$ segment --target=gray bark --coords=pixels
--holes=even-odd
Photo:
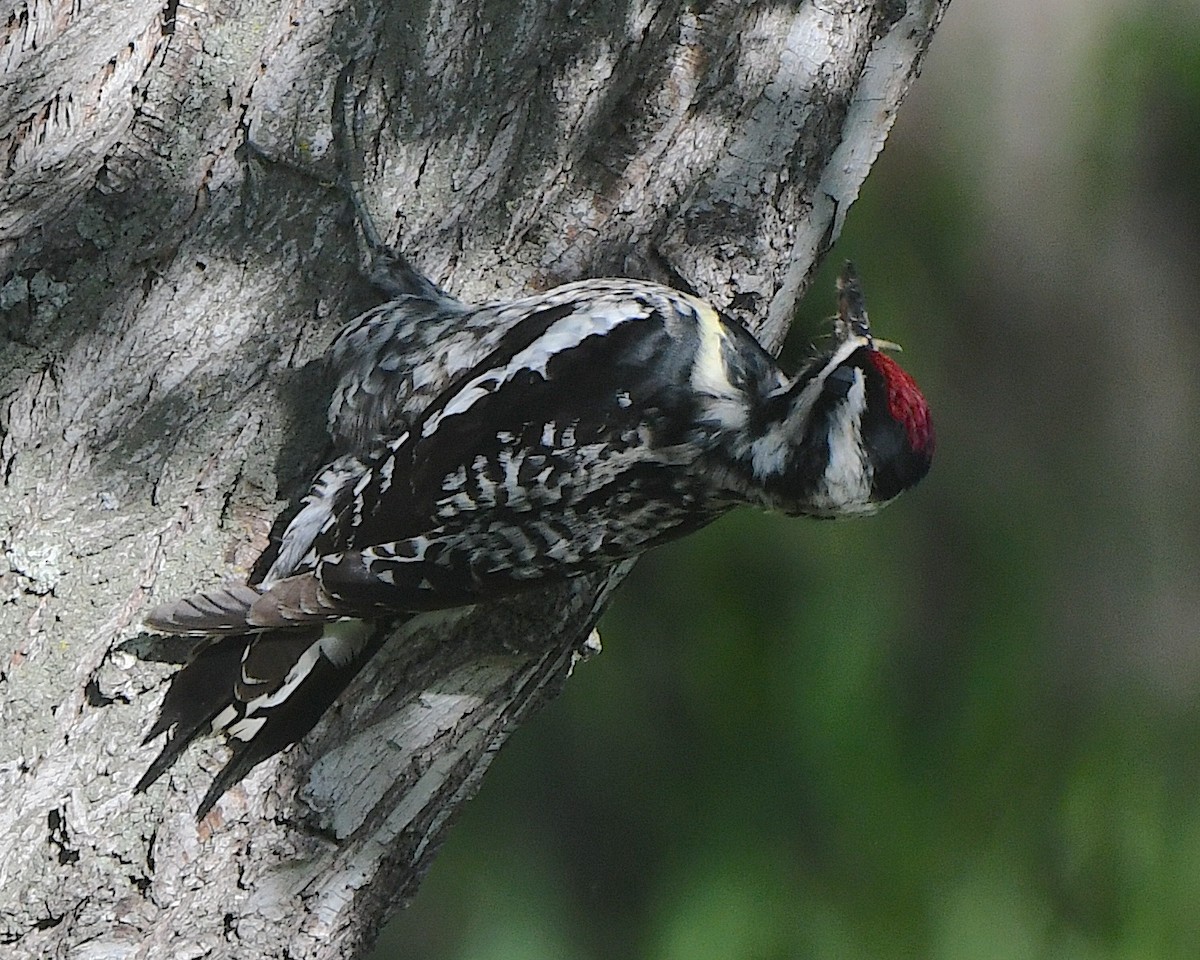
[[[11,2],[0,38],[0,157],[0,655],[0,939],[7,957],[354,957],[383,919],[415,891],[451,813],[476,788],[490,758],[516,724],[561,688],[620,572],[575,583],[392,644],[363,674],[303,745],[259,767],[199,825],[191,814],[225,748],[213,739],[193,746],[173,772],[143,797],[130,792],[157,747],[139,745],[180,651],[138,631],[147,606],[228,578],[244,578],[277,516],[298,493],[323,452],[323,394],[316,361],[335,328],[372,302],[338,190],[331,127],[336,75],[352,55],[362,58],[354,80],[367,202],[384,231],[429,276],[465,300],[509,296],[585,276],[627,274],[689,284],[775,344],[878,152],[948,0],[828,0],[801,4],[435,0],[422,4],[246,0],[175,2]],[[246,135],[285,164],[248,160],[236,151]]]

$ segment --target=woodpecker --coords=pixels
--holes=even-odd
[[[749,504],[793,515],[831,518],[871,514],[926,476],[936,444],[927,403],[915,382],[888,354],[896,345],[873,337],[859,284],[849,262],[838,280],[838,313],[831,339],[790,377],[748,331],[696,296],[637,279],[589,279],[509,302],[470,307],[427,282],[355,319],[335,337],[327,356],[338,379],[328,415],[335,456],[316,476],[261,583],[214,588],[156,608],[144,620],[154,631],[203,639],[191,661],[175,676],[145,742],[167,733],[166,745],[136,787],[143,791],[169,767],[193,738],[208,729],[227,735],[233,754],[199,805],[198,818],[255,765],[307,734],[396,622],[421,612],[459,609],[604,568],[699,529],[737,505]]]

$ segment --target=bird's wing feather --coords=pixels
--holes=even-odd
[[[708,521],[699,493],[705,480],[692,467],[705,442],[690,374],[695,352],[685,338],[701,335],[693,302],[647,285],[599,291],[592,300],[564,299],[524,313],[502,342],[427,406],[406,432],[379,447],[338,493],[336,515],[315,537],[316,574],[334,604],[315,604],[312,610],[379,606],[411,610],[449,607],[524,588],[546,577],[565,577],[636,554],[669,535]],[[280,610],[295,611],[297,603],[280,598]]]

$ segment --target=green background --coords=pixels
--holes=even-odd
[[[832,310],[835,263],[847,255],[857,261],[877,332],[906,346],[902,359],[931,399],[940,443],[928,481],[876,518],[853,523],[808,523],[744,511],[643,560],[602,623],[603,654],[580,669],[562,697],[514,735],[455,827],[418,898],[380,941],[379,960],[740,960],[744,958],[1050,958],[1054,960],[1200,957],[1200,522],[1197,509],[1200,385],[1200,7],[1196,4],[955,0],[889,142],[804,308],[788,349],[798,357]]]

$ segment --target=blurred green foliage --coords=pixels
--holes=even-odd
[[[1200,544],[1195,478],[1200,222],[1200,20],[1189,4],[1150,4],[1113,14],[1075,2],[1058,23],[1095,16],[1067,85],[1012,108],[1006,100],[1040,81],[1004,67],[1005,43],[981,40],[983,3],[957,0],[912,99],[806,303],[789,350],[800,352],[832,309],[835,265],[846,255],[858,261],[876,328],[909,348],[903,359],[932,400],[939,433],[938,457],[927,483],[875,519],[853,523],[794,522],[744,511],[643,560],[602,623],[605,653],[581,668],[563,696],[513,737],[454,829],[414,905],[392,925],[377,955],[388,960],[793,960],[831,958],[1162,960],[1200,956],[1200,650],[1196,649]],[[1005,111],[1027,118],[1055,103],[1054,140],[1005,145]]]

